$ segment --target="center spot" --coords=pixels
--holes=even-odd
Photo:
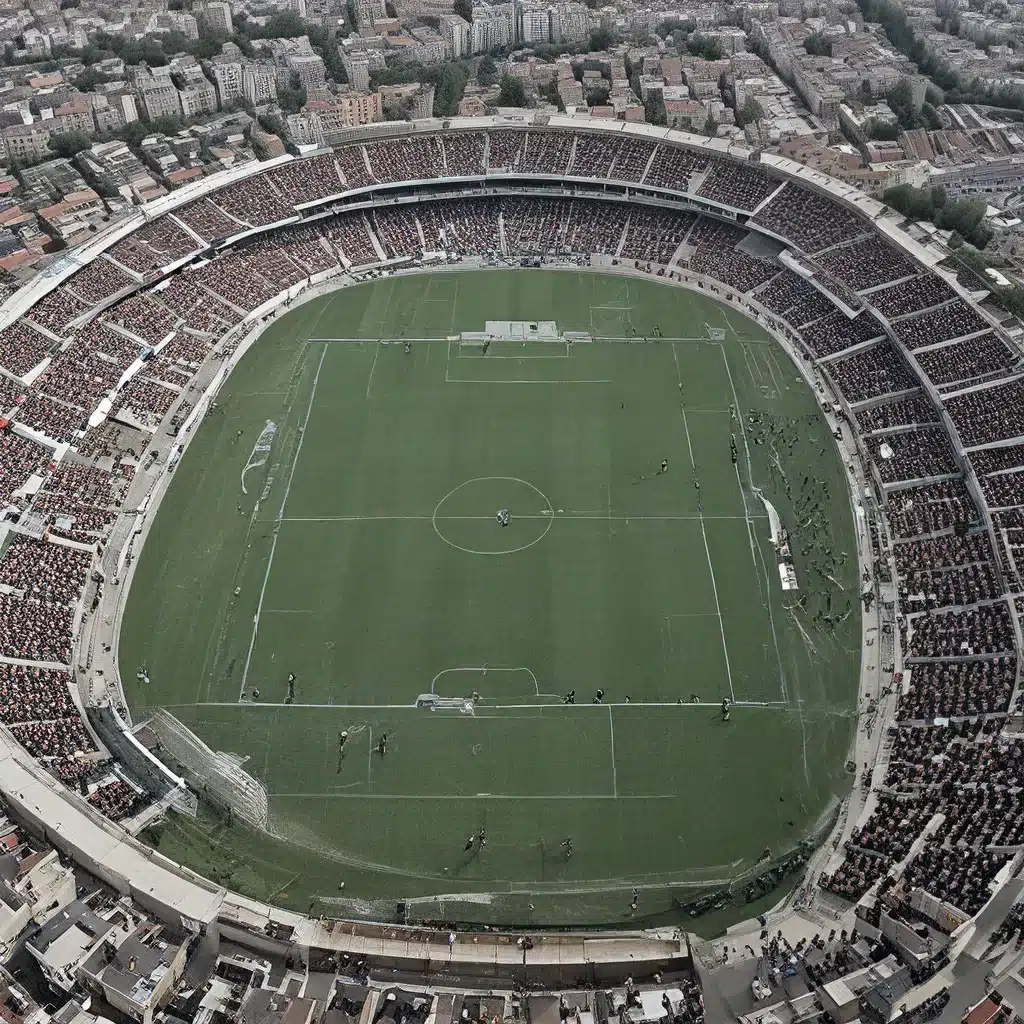
[[[475,555],[505,555],[525,550],[540,541],[551,528],[554,516],[553,505],[540,489],[527,481],[515,477],[491,476],[470,479],[450,490],[435,507],[432,518],[433,527],[439,538],[456,550]],[[506,508],[509,515],[508,525],[503,527],[498,520],[499,513]]]

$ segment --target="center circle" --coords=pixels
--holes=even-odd
[[[433,512],[432,525],[438,537],[452,548],[472,555],[508,555],[528,549],[543,539],[550,530],[554,519],[554,508],[545,494],[528,481],[509,476],[488,476],[472,478],[456,486],[439,501]],[[508,510],[509,520],[507,527],[500,524],[500,512]],[[484,539],[492,534],[494,538],[494,547],[484,543]]]

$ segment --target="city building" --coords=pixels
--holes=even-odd
[[[34,1000],[6,969],[0,967],[0,1019],[10,1024],[46,1024],[50,1019],[49,1013],[38,1005]]]
[[[228,34],[232,34],[233,28],[231,5],[223,0],[212,0],[199,9],[199,17],[210,31]]]
[[[309,91],[326,84],[326,72],[323,60],[318,54],[296,54],[287,56],[285,66],[298,79],[299,85]]]
[[[255,123],[250,132],[249,140],[255,152],[261,159],[268,160],[283,156],[286,152],[284,144],[280,138],[275,134],[264,131]]]
[[[242,61],[222,55],[211,60],[209,67],[214,79],[221,108],[243,97],[243,66]]]
[[[191,118],[205,114],[214,113],[217,109],[217,102],[215,88],[210,82],[203,84],[191,84],[179,92],[182,113],[185,118]]]
[[[166,192],[126,144],[119,140],[97,144],[77,154],[75,160],[80,167],[112,194],[117,194],[139,202],[144,202]]]
[[[94,118],[88,99],[83,95],[79,95],[72,100],[57,107],[52,110],[52,129],[54,133],[62,133],[78,131],[91,135],[95,132]]]
[[[42,158],[50,152],[47,145],[52,131],[44,122],[37,121],[30,124],[14,125],[3,128],[1,132],[8,161],[13,160],[24,162],[33,162]]]
[[[153,78],[137,83],[138,92],[147,119],[151,121],[163,116],[180,116],[182,111],[181,102],[178,90],[169,80],[165,82]]]
[[[137,98],[130,88],[122,83],[117,83],[102,91],[93,94],[93,115],[98,133],[111,132],[139,120],[139,114]]]
[[[277,82],[273,65],[269,62],[247,62],[242,71],[242,94],[247,102],[258,106],[275,100],[277,96]]]
[[[455,14],[445,14],[440,17],[439,22],[441,34],[446,44],[448,53],[452,59],[459,59],[469,54],[471,50],[471,25],[461,17]]]
[[[518,38],[527,43],[546,43],[551,41],[551,20],[548,5],[532,0],[527,0],[518,5]]]
[[[160,927],[145,921],[117,944],[118,932],[94,946],[77,971],[77,979],[85,989],[101,995],[112,1006],[140,1024],[151,1024],[154,1012],[169,1001],[184,972],[187,946],[182,942],[170,941]]]
[[[361,28],[372,25],[379,19],[387,18],[385,0],[355,0],[354,5],[357,26]]]
[[[517,23],[514,6],[510,3],[492,4],[484,3],[473,8],[473,19],[471,27],[471,47],[474,54],[486,53],[494,48],[511,46],[516,41],[516,29]]]
[[[585,4],[581,3],[570,2],[557,4],[550,8],[550,33],[552,42],[561,43],[578,43],[586,41],[589,37],[590,31],[590,17],[589,10]]]
[[[350,88],[358,92],[369,92],[371,71],[385,68],[385,59],[383,51],[364,45],[368,40],[350,40],[345,41],[340,50],[341,60],[348,76]]]
[[[289,115],[286,120],[289,135],[297,146],[314,146],[319,147],[324,144],[324,134],[323,123],[316,111],[308,110],[302,113]]]
[[[10,821],[3,817],[0,841],[0,921],[0,959],[6,961],[15,947],[19,938],[30,925],[41,926],[75,900],[76,894],[73,870],[62,865],[55,850],[40,851],[29,848]]]
[[[435,88],[432,84],[416,83],[407,83],[380,87],[379,91],[384,109],[388,112],[389,118],[397,120],[404,119],[414,120],[432,117]]]
[[[196,18],[192,15],[181,11],[155,12],[146,23],[144,30],[145,34],[160,34],[175,31],[179,32],[188,38],[194,40],[199,38],[198,25]]]
[[[425,64],[443,63],[449,57],[449,48],[444,38],[437,32],[429,27],[425,26],[411,29],[410,33],[419,45],[419,59]]]
[[[333,143],[333,136],[345,129],[383,120],[382,98],[380,93],[360,93],[350,92],[333,97],[331,101],[316,101],[307,105],[307,110],[315,110],[320,119],[323,133],[327,143]]]

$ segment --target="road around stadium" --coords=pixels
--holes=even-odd
[[[359,851],[331,851],[342,855],[329,857],[327,866],[319,868],[322,872],[318,874],[315,866],[295,861],[295,848],[291,849],[291,856],[288,855],[288,849],[279,843],[272,843],[266,837],[255,837],[237,824],[230,828],[217,821],[201,817],[197,823],[191,825],[182,824],[180,827],[169,828],[165,834],[163,853],[188,862],[206,873],[213,873],[216,879],[216,862],[223,863],[225,858],[230,866],[227,876],[223,877],[223,882],[260,898],[305,908],[306,896],[325,895],[330,877],[333,891],[337,892],[337,880],[343,878],[350,891],[363,892],[369,897],[368,906],[378,907],[385,900],[396,894],[404,896],[431,892],[453,891],[452,880],[440,862],[432,870],[423,870],[422,864],[416,866],[416,857],[421,861],[430,857],[425,846],[410,845],[417,848],[411,852],[412,861],[405,864],[390,865],[391,871],[386,868],[383,870],[358,867]],[[398,826],[396,831],[385,830],[385,835],[390,843],[399,835],[403,846],[410,840],[411,836],[417,835],[430,818],[436,815],[436,811],[442,808],[445,817],[452,817],[455,808],[455,820],[456,817],[459,823],[451,825],[451,841],[460,846],[470,818],[476,821],[479,814],[478,807],[484,803],[488,807],[487,827],[493,840],[491,849],[499,863],[503,855],[501,851],[502,844],[496,842],[499,834],[498,829],[501,828],[501,816],[488,808],[514,805],[532,825],[536,819],[538,806],[547,806],[552,803],[552,820],[559,823],[551,825],[553,845],[557,845],[559,830],[566,816],[566,802],[552,799],[554,796],[549,787],[552,785],[563,786],[567,778],[574,783],[575,776],[572,775],[572,767],[563,768],[561,776],[548,783],[547,791],[541,779],[541,792],[537,795],[522,792],[490,795],[486,799],[479,798],[476,792],[462,794],[451,791],[437,795],[437,799],[429,792],[413,794],[404,791],[402,794],[384,793],[371,800],[358,799],[358,795],[346,796],[339,805],[346,806],[345,816],[364,835],[372,835],[373,822],[381,820],[380,799],[384,798],[386,804],[394,806],[395,799],[401,799],[401,814],[405,821],[391,823]],[[499,904],[499,912],[502,912],[502,907],[504,907],[506,913],[519,914],[527,901],[537,907],[537,924],[548,920],[550,923],[557,923],[560,914],[564,922],[570,920],[563,915],[569,900],[565,898],[566,891],[573,892],[572,902],[579,900],[580,894],[586,891],[593,881],[593,888],[601,893],[588,908],[588,912],[602,912],[596,908],[603,905],[604,921],[622,920],[624,904],[628,903],[628,898],[623,896],[623,891],[629,892],[626,888],[639,882],[644,888],[644,901],[647,904],[642,908],[645,920],[653,920],[657,915],[671,912],[672,903],[670,902],[669,897],[674,887],[668,884],[669,880],[651,871],[653,878],[647,882],[634,876],[613,879],[609,886],[607,873],[600,873],[600,864],[590,864],[591,874],[587,878],[588,862],[580,854],[580,838],[574,858],[575,863],[583,865],[582,874],[564,871],[565,865],[559,861],[552,871],[554,878],[520,880],[518,897]],[[132,538],[132,556],[131,559],[123,559],[126,549],[123,548],[123,543],[132,534],[133,526],[135,525],[129,517],[123,517],[124,522],[118,524],[123,527],[119,534],[118,530],[115,531],[115,537],[108,551],[108,556],[117,559],[117,552],[122,551],[122,568],[127,568],[123,575],[122,587],[121,588],[110,588],[109,593],[115,598],[111,603],[105,602],[87,625],[82,642],[86,648],[80,657],[80,663],[87,663],[95,667],[103,666],[103,678],[110,680],[112,677],[116,678],[116,659],[109,655],[104,656],[102,648],[104,634],[110,636],[114,644],[114,654],[117,653],[117,639],[119,631],[120,604],[117,602],[120,590],[120,599],[123,601],[134,568],[135,559],[154,519],[154,511],[170,478],[164,475],[167,453],[162,453],[146,473],[140,474],[140,479],[135,484],[135,493],[126,508],[138,508],[140,504],[145,504],[146,512],[140,532]],[[613,833],[616,826],[627,832],[627,849],[631,858],[636,857],[636,843],[640,843],[642,848],[647,842],[657,846],[666,846],[666,837],[673,828],[676,828],[675,836],[679,837],[678,822],[674,823],[670,820],[667,828],[664,822],[646,815],[647,834],[643,833],[644,825],[633,822],[622,823],[617,816],[622,814],[622,808],[630,806],[626,798],[633,796],[644,798],[644,803],[653,796],[661,796],[647,792],[635,794],[625,793],[628,784],[622,779],[622,767],[617,769],[621,775],[615,778],[617,761],[614,751],[611,757],[610,797],[615,812],[608,818],[609,810],[600,801],[608,801],[604,794],[569,794],[571,804],[579,803],[583,808],[579,826],[574,823],[571,827],[581,829],[577,835],[580,837],[586,835],[586,818],[604,819]],[[359,380],[358,390],[367,398],[375,383],[380,387],[388,384],[387,372],[394,371],[396,367],[402,366],[397,346],[393,346],[394,352],[376,342],[361,349],[352,346],[347,355],[330,356],[331,358],[365,359],[369,364],[369,373],[351,376]],[[484,526],[484,517],[489,519],[491,511],[486,501],[494,502],[489,493],[484,497],[476,496],[481,503],[481,509],[486,509],[485,516],[473,506],[468,514],[459,509],[459,514],[438,515],[438,508],[445,504],[443,496],[431,514],[418,511],[416,513],[407,513],[411,517],[400,521],[420,524],[424,519],[429,519],[429,526],[438,531],[438,519],[443,522],[445,531],[454,522],[462,530],[468,523],[474,536],[477,536],[476,531]],[[332,696],[323,702],[331,704],[333,709],[309,708],[308,718],[291,738],[291,742],[301,747],[304,737],[315,733],[316,729],[320,728],[326,735],[335,735],[336,728],[334,724],[325,727],[318,724],[327,715],[334,714],[339,701]],[[628,515],[612,516],[613,508],[610,495],[601,516],[597,516],[596,512],[589,513],[590,518],[578,517],[589,528],[597,525],[599,519],[601,530],[607,530],[606,542],[616,529],[624,529],[624,519],[632,518],[631,526],[644,521],[642,516],[627,516]],[[613,716],[642,714],[639,707],[624,711],[623,694],[609,692],[609,699],[619,707],[612,709],[606,706],[606,711],[597,712],[599,715],[606,715],[612,744],[618,738],[618,748],[617,748],[617,758],[624,758],[624,739],[623,739],[624,730],[621,727],[616,735],[616,726],[612,723]],[[735,815],[740,827],[754,823],[754,827],[747,828],[744,840],[749,846],[762,846],[758,841],[765,831],[747,807],[721,807],[722,815]],[[689,515],[674,514],[671,521],[676,523],[686,522],[699,524],[700,530],[705,534],[705,541],[702,542],[708,557],[708,567],[712,573],[712,595],[717,602],[717,588],[714,582],[714,561],[707,542],[707,530],[714,520],[711,515],[693,515],[693,510],[687,510]],[[517,681],[507,705],[499,705],[498,697],[491,698],[497,712],[501,707],[503,716],[507,713],[519,719],[528,701],[525,698],[529,695],[521,692],[522,686]],[[864,656],[863,667],[867,674],[862,682],[862,693],[879,696],[878,666],[870,663],[877,662],[878,657]],[[872,759],[863,743],[869,746],[876,741],[882,730],[877,726],[878,719],[874,719],[877,731],[857,732],[858,750],[854,759],[859,764]],[[226,700],[203,700],[204,705],[234,705],[228,711],[233,714],[264,715],[271,711],[262,704],[259,708],[238,706],[237,697],[233,701],[228,696]],[[403,778],[406,782],[417,777],[416,773],[422,774],[427,765],[423,759],[432,750],[429,742],[417,748],[410,759],[412,768],[416,770]],[[498,722],[494,730],[478,742],[489,744],[488,749],[502,742],[502,734],[508,734],[509,728],[523,728],[504,719]],[[563,522],[552,515],[547,515],[544,510],[539,512],[537,521],[526,516],[517,517],[516,524],[518,529],[520,519],[522,520],[521,528],[529,531],[532,522],[537,522],[544,531],[551,529],[555,522]],[[471,876],[460,880],[461,887],[486,891],[498,888],[485,872],[480,872],[480,877]],[[664,795],[666,798],[673,798],[673,808],[684,820],[692,814],[694,824],[703,819],[703,825],[707,825],[705,814],[700,813],[700,809],[678,810],[679,794],[669,790]],[[451,759],[452,746],[444,731],[451,727],[444,724],[440,737],[434,741],[434,752],[441,761],[446,757]],[[728,662],[730,647],[726,642],[725,623],[720,610],[712,617],[717,617],[717,625],[721,632],[721,654],[725,657],[725,674],[731,673]],[[845,763],[852,720],[849,717],[835,716],[837,722],[845,723],[840,756],[835,759],[839,764]],[[866,616],[863,624],[863,649],[869,652],[870,646],[878,639],[877,622],[872,625]],[[527,733],[524,740],[521,735],[514,748],[531,754],[536,750],[534,744],[537,741],[537,737]],[[799,703],[793,716],[793,726],[805,736],[808,723]],[[490,487],[486,482],[469,477],[465,481],[456,481],[456,493],[462,488],[472,491],[482,485],[484,487]],[[716,486],[712,476],[700,478],[711,513],[711,501],[714,500],[714,487]],[[607,740],[600,737],[597,734],[584,736],[584,745],[594,749],[607,748]],[[687,418],[684,414],[683,425],[685,438],[688,441],[688,433],[693,429],[693,421],[703,414],[696,412],[696,410],[703,408],[694,401],[695,410]],[[637,705],[662,705],[665,708],[676,703],[671,699],[662,700],[639,699],[636,693],[632,694],[633,700],[636,701]],[[289,804],[309,799],[306,795],[310,792],[296,787],[282,793],[302,794],[302,796],[283,797]],[[757,742],[759,733],[771,737],[773,742],[778,742],[773,729],[760,726],[751,733],[751,742]],[[768,364],[762,364],[762,380],[767,380],[777,372],[781,380],[782,368],[775,362],[774,370]],[[704,715],[701,728],[707,728],[712,718],[707,715],[708,708],[693,709],[689,699],[684,700],[689,707],[689,711]],[[673,466],[685,471],[685,445],[683,451],[675,450],[673,454]],[[370,809],[365,817],[351,818],[348,807],[366,805]],[[646,735],[634,753],[632,759],[630,749],[626,749],[626,758],[632,760],[635,758],[638,760],[647,748]],[[428,688],[424,685],[402,682],[402,692],[408,698],[413,691]],[[685,858],[685,854],[680,854],[679,848],[669,849],[666,852],[668,860],[677,862]],[[692,776],[701,787],[706,785],[706,777],[701,774],[701,769],[691,766]],[[755,903],[749,907],[734,908],[729,915],[733,920],[745,914],[745,911],[758,908]],[[429,718],[418,721],[415,729],[407,728],[403,720],[398,735],[419,731],[422,721],[430,722]],[[461,812],[457,804],[452,802],[458,798],[459,802],[473,809],[464,822],[460,816]],[[551,714],[557,711],[558,706],[547,705],[540,710],[540,714],[548,716],[545,721],[551,722]],[[299,776],[308,784],[310,765],[298,765]],[[445,361],[445,383],[455,383],[451,378],[452,366],[450,361]],[[722,310],[722,307],[717,307],[725,324],[728,325],[730,331],[735,334],[729,315]],[[318,515],[318,516],[308,516],[308,515],[296,516],[297,519],[330,518],[334,524],[340,521],[335,516]],[[234,461],[244,460],[245,454],[241,450],[248,452],[248,444],[241,445],[239,452],[233,454]],[[843,814],[841,823],[856,819],[856,807]],[[265,765],[269,764],[272,746],[266,742],[263,754]],[[214,743],[218,749],[234,750],[239,743]],[[516,368],[516,372],[530,360],[523,361],[520,357],[509,363]],[[577,742],[565,742],[571,756],[579,750]],[[564,722],[552,726],[556,730],[553,736],[564,736]],[[737,513],[740,521],[749,521],[750,511],[744,509]],[[197,458],[195,452],[186,459],[183,469],[195,464]],[[479,902],[480,916],[484,919],[488,911],[484,901]],[[674,873],[671,882],[677,884],[685,879],[679,872]],[[622,310],[622,304],[613,302],[600,304],[610,306],[613,310]],[[424,813],[419,818],[415,809],[416,802],[424,805]],[[132,667],[127,662],[122,666],[127,677],[133,674]],[[582,713],[596,716],[589,705],[578,709]],[[460,382],[472,381],[466,376],[466,372],[460,368],[457,372],[462,379]],[[435,845],[438,833],[435,828],[427,842]],[[666,344],[662,350],[670,349],[677,360],[676,345]],[[536,729],[539,718],[525,724],[527,729]],[[478,715],[473,727],[482,727],[485,719]],[[325,793],[317,791],[316,800],[327,806],[322,798],[327,796]],[[585,703],[591,698],[589,690],[579,694]],[[131,692],[131,699],[136,706],[140,702],[137,692]],[[644,287],[666,292],[665,288],[644,283]],[[282,503],[281,523],[293,517],[284,515],[284,502]],[[479,357],[476,353],[464,353],[463,358],[475,359]],[[324,360],[329,357],[322,354],[318,365],[314,360],[314,366],[324,366]],[[738,723],[741,710],[737,709],[733,718],[733,724]],[[598,378],[574,377],[574,383],[592,379],[597,380]],[[443,671],[436,674],[432,682],[436,685],[439,677],[444,680]],[[775,807],[770,808],[771,814],[778,819],[780,811]],[[497,361],[487,362],[488,373],[493,372],[489,369],[497,366]],[[292,462],[291,471],[294,473],[300,461],[297,458]],[[402,624],[395,625],[395,633],[400,635],[404,628]],[[471,519],[460,523],[460,515],[471,514]],[[748,335],[745,329],[750,327],[753,330],[753,325],[743,322],[742,333]],[[485,543],[490,543],[490,535],[494,534],[494,530],[487,530]],[[800,823],[809,832],[811,821],[805,820]],[[516,894],[516,886],[507,886],[510,896]],[[142,502],[135,500],[135,496],[152,495]],[[540,538],[529,540],[529,543],[524,546],[530,549]],[[289,714],[304,713],[297,707],[289,709]],[[367,702],[378,708],[375,694]],[[510,828],[523,827],[521,822],[510,822]],[[573,724],[572,729],[577,730],[575,737],[579,741],[579,724]],[[724,415],[728,419],[728,410],[719,408],[718,415]],[[463,542],[464,538],[456,546],[465,550],[469,545]],[[542,764],[543,773],[551,770],[551,764]],[[678,712],[659,711],[658,717],[666,714],[679,714]],[[523,315],[541,315],[527,310],[521,310]],[[559,327],[571,328],[576,326],[568,323],[560,323]],[[699,452],[699,444],[697,446],[696,462],[705,454]],[[189,437],[196,437],[197,433],[202,433],[195,427]],[[835,785],[835,780],[841,776],[838,771],[829,784]],[[321,310],[321,314],[334,301],[333,297]],[[790,367],[785,368],[786,376],[794,376]],[[231,387],[238,386],[233,377],[231,386],[226,389],[230,395]],[[474,326],[482,326],[473,324],[460,325],[464,330]],[[451,668],[459,668],[458,659],[454,659]],[[598,796],[599,802],[594,805],[587,802]],[[269,563],[265,565],[266,578],[270,575]],[[621,317],[622,311],[610,313],[610,316]],[[651,777],[656,777],[658,766],[655,764]],[[197,390],[202,391],[206,383],[198,383]],[[694,613],[700,615],[708,612],[699,608]],[[232,685],[235,687],[238,694],[238,679],[233,680]],[[299,673],[301,680],[309,677],[305,672]],[[188,553],[181,551],[175,557],[185,557]],[[746,795],[740,793],[733,794],[741,804],[739,798]],[[469,753],[475,749],[475,744],[469,746],[468,751],[462,753]],[[397,886],[394,881],[394,875],[402,880]],[[655,812],[665,818],[665,809]],[[280,697],[270,701],[276,703],[284,702]],[[445,824],[442,835],[450,835]],[[638,288],[640,283],[635,279],[629,279]],[[746,345],[739,345],[745,357]],[[331,910],[331,902],[325,902],[325,908]],[[737,700],[742,701],[742,693],[736,693]],[[545,483],[544,490],[546,496],[550,487]],[[852,692],[850,693],[850,708],[853,709]],[[819,801],[818,811],[827,801]],[[709,665],[708,672],[715,672],[715,667]],[[136,656],[137,647],[133,648],[131,657]],[[313,409],[311,397],[307,411]],[[527,480],[526,487],[537,486]],[[694,882],[703,881],[703,884],[708,885],[706,880],[693,879]],[[299,868],[296,872],[289,869],[293,865]],[[352,523],[350,517],[344,517],[346,523]],[[510,858],[512,861],[518,854],[514,851]],[[401,275],[395,276],[394,281],[402,280]],[[729,466],[723,450],[722,459]],[[677,734],[670,729],[670,739]],[[328,525],[325,528],[336,529],[336,525]],[[575,718],[574,723],[583,721],[583,718]],[[746,408],[745,400],[740,402],[743,409]],[[189,684],[195,693],[195,682]],[[451,352],[447,353],[446,359],[451,360]],[[305,402],[296,402],[301,409]],[[695,555],[691,561],[695,564],[698,560]],[[259,564],[262,575],[264,566],[263,563]],[[866,539],[857,537],[858,544]],[[711,350],[712,346],[705,344],[703,347]],[[237,482],[232,481],[237,494]],[[400,712],[399,718],[403,718],[406,712]],[[554,743],[560,742],[560,738],[551,740]],[[707,496],[712,493],[712,500],[708,501]],[[497,673],[492,672],[492,683]],[[409,699],[402,701],[408,707]],[[635,356],[638,350],[631,352],[631,356]],[[209,430],[209,424],[205,425],[204,430]],[[469,754],[473,758],[477,757],[476,753]],[[608,279],[592,279],[594,282]],[[670,293],[682,297],[682,293]],[[487,388],[486,391],[493,392],[495,389]],[[208,691],[211,680],[207,679]],[[536,390],[536,389],[513,389],[513,390]],[[291,618],[289,615],[282,615],[283,618]],[[666,516],[664,511],[656,513]],[[420,717],[428,713],[417,713]],[[730,751],[734,755],[738,748]],[[800,367],[802,372],[806,371],[805,367]],[[344,596],[351,598],[351,592]],[[697,740],[690,740],[692,746]],[[714,755],[711,757],[711,763],[714,763]],[[543,882],[544,886],[537,885],[538,882]],[[381,522],[375,517],[373,522]],[[777,580],[773,581],[777,590]],[[796,751],[800,743],[794,745]],[[509,390],[499,388],[500,392]],[[846,500],[845,494],[840,501]],[[473,762],[466,763],[475,767]],[[288,823],[290,828],[295,822]],[[308,871],[306,878],[301,877]],[[735,488],[735,479],[731,485]],[[477,665],[484,664],[483,659]],[[525,673],[519,673],[525,679]],[[439,721],[451,722],[451,719]],[[213,738],[222,738],[211,734]],[[650,806],[656,808],[656,802]],[[393,818],[393,814],[384,816]],[[374,861],[380,867],[380,861]],[[346,860],[345,853],[350,854]],[[245,371],[245,363],[241,370]],[[806,756],[806,746],[804,748],[804,754]],[[680,890],[675,888],[677,895]],[[751,342],[753,345],[761,342]],[[572,398],[572,401],[577,401],[577,398]],[[372,751],[372,745],[367,748]],[[323,737],[318,740],[324,742]],[[386,893],[386,897],[379,894]],[[385,356],[380,353],[384,350]],[[657,544],[654,547],[660,550]],[[398,709],[393,709],[398,714]],[[573,372],[575,372],[572,360]],[[153,662],[150,667],[153,670]],[[424,351],[429,351],[429,349],[424,349]],[[436,778],[436,776],[431,776],[431,778]]]

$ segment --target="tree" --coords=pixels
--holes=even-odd
[[[713,138],[717,136],[717,131],[719,126],[713,115],[709,115],[705,123],[703,134]]]
[[[744,102],[739,114],[740,125],[744,127],[749,124],[756,123],[764,117],[764,112],[762,107],[758,101],[753,97],[748,97]]]
[[[818,56],[826,56],[831,57],[833,50],[833,43],[832,39],[819,32],[814,32],[805,38],[803,45],[807,53]]]
[[[263,131],[283,138],[286,134],[287,130],[285,122],[276,112],[271,111],[267,111],[257,115],[257,122]]]
[[[644,102],[646,120],[649,124],[662,126],[667,125],[667,114],[663,98],[663,94],[659,91],[652,90]]]
[[[196,41],[191,48],[192,55],[199,60],[208,60],[218,55],[221,50],[223,40],[212,36],[205,36]]]
[[[55,156],[67,159],[71,158],[81,151],[90,148],[92,143],[88,135],[81,131],[71,131],[52,135],[48,139],[48,147]]]
[[[696,29],[696,22],[692,21],[683,21],[674,17],[670,17],[665,19],[657,25],[655,31],[657,35],[664,39],[678,30],[683,32],[688,35]]]
[[[553,80],[538,86],[538,93],[549,103],[557,107],[560,111],[564,111],[564,105],[559,94],[557,80]]]
[[[116,137],[127,144],[131,148],[136,149],[140,146],[142,141],[150,132],[149,126],[140,121],[135,121],[126,125],[115,133]]]
[[[912,89],[908,82],[904,81],[898,84],[888,91],[886,95],[886,100],[890,108],[896,116],[900,126],[906,129],[912,129],[918,126],[919,118],[914,106]]]
[[[937,131],[943,129],[943,124],[942,119],[935,107],[931,103],[925,102],[922,107],[921,115],[928,129]]]
[[[469,76],[468,67],[462,63],[453,62],[445,65],[437,82],[435,88],[433,111],[434,117],[447,117],[456,114],[458,105],[462,98]]]
[[[717,60],[722,58],[723,52],[717,40],[710,39],[694,32],[688,38],[686,43],[688,51],[695,56],[708,60]]]
[[[866,134],[870,139],[884,141],[894,141],[899,138],[900,130],[898,125],[893,124],[873,119],[866,124]]]
[[[950,200],[942,187],[936,186],[926,189],[917,189],[910,186],[898,186],[887,190],[883,195],[884,201],[905,216],[914,220],[929,220],[938,227],[952,232],[979,250],[984,248],[991,239],[992,231],[985,222],[986,205],[984,200]]]
[[[605,51],[610,48],[614,42],[614,38],[611,32],[604,28],[600,28],[591,33],[590,38],[590,51],[595,52]]]
[[[108,76],[96,70],[92,67],[86,67],[86,70],[77,76],[74,81],[76,88],[83,92],[90,92],[94,91],[97,85],[110,81]]]
[[[289,87],[278,89],[278,105],[288,114],[294,114],[299,113],[306,104],[307,100],[307,94],[305,88],[301,87],[299,89]]]
[[[267,39],[282,38],[297,38],[307,34],[307,28],[306,24],[296,11],[289,10],[276,13],[269,18],[259,33],[258,37]]]
[[[593,86],[587,89],[585,95],[586,104],[591,107],[600,106],[606,104],[610,94],[610,87],[605,84]]]
[[[523,107],[527,105],[525,88],[521,79],[506,74],[501,77],[501,86],[497,106],[514,107]]]
[[[498,73],[496,61],[490,54],[486,54],[480,61],[477,68],[477,78],[480,85],[487,86],[495,84],[498,80]]]
[[[472,0],[455,0],[454,5],[454,13],[458,15],[468,22],[472,23],[473,17],[473,7]]]

